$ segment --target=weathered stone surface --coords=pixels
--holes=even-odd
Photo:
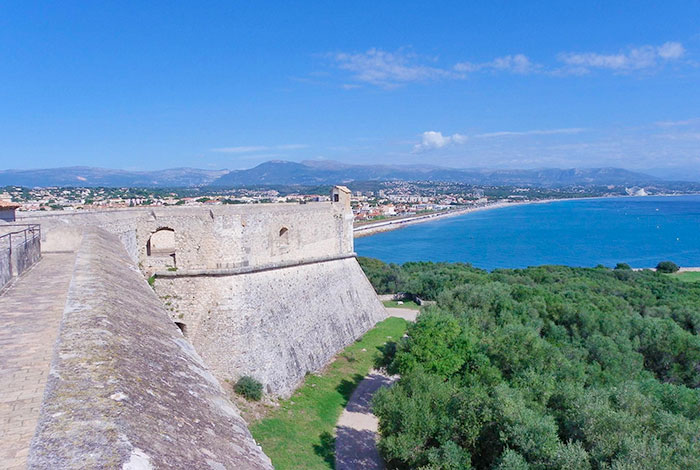
[[[39,424],[30,450],[29,467],[39,469],[233,469],[272,469],[270,462],[255,443],[241,418],[199,356],[168,317],[160,302],[115,236],[101,230],[88,228],[80,245],[42,408]]]
[[[352,226],[352,212],[344,211],[342,206],[325,203],[307,204],[264,204],[208,207],[177,207],[60,214],[32,214],[21,221],[39,223],[42,227],[42,241],[45,251],[74,250],[79,243],[83,227],[97,226],[117,235],[133,260],[138,262],[147,271],[152,267],[157,270],[165,267],[161,254],[149,256],[147,247],[150,237],[160,229],[174,230],[176,266],[180,269],[221,269],[302,260],[308,257],[326,257],[351,253],[353,249]]]
[[[269,394],[288,396],[308,372],[318,371],[339,351],[360,337],[386,316],[386,312],[354,257],[290,267],[236,275],[205,277],[156,277],[156,290],[170,310],[173,320],[186,324],[188,338],[219,378],[237,378],[244,375],[251,375],[264,384]]]
[[[220,379],[252,375],[263,382],[270,393],[287,396],[307,372],[319,370],[338,351],[359,337],[385,316],[384,309],[353,256],[352,214],[347,193],[341,191],[338,203],[236,205],[232,206],[148,208],[86,213],[38,215],[24,221],[41,222],[47,251],[71,249],[78,245],[83,227],[97,226],[117,235],[131,257],[147,275],[159,271],[157,289],[174,321],[185,324],[188,337]]]
[[[0,294],[0,405],[0,470],[26,470],[30,443],[36,427],[54,347],[65,306],[69,285],[72,277],[75,253],[55,253],[44,255],[38,263],[18,278]]]

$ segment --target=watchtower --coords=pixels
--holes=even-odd
[[[345,186],[336,185],[332,188],[331,193],[331,202],[338,205],[345,211],[351,211],[351,191]]]

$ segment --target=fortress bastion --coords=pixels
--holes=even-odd
[[[79,248],[85,227],[98,227],[117,236],[131,259],[146,276],[154,276],[153,286],[171,317],[220,381],[250,375],[262,382],[267,393],[287,397],[307,373],[319,370],[340,350],[357,339],[385,316],[385,311],[357,262],[353,250],[352,217],[347,188],[335,186],[329,202],[302,204],[269,204],[146,208],[63,214],[52,213],[25,217],[22,221],[42,224],[42,251],[73,251]]]

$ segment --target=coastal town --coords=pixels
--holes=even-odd
[[[549,188],[525,186],[479,186],[447,182],[423,181],[412,182],[395,180],[391,181],[354,182],[348,185],[351,192],[351,203],[356,223],[358,227],[379,222],[432,217],[437,215],[456,214],[483,208],[518,203],[570,198],[658,194],[664,193],[664,188],[644,188],[617,186],[580,186]],[[197,206],[239,204],[288,203],[304,204],[314,202],[328,201],[328,187],[278,186],[226,189],[206,187],[176,188],[49,187],[31,188],[15,186],[0,188],[0,201],[19,204],[18,212],[43,211],[87,211],[121,209],[146,206]]]

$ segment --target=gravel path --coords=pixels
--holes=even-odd
[[[374,393],[382,387],[390,386],[399,376],[388,376],[383,371],[373,370],[360,383],[353,393],[336,426],[336,437],[335,448],[336,470],[380,470],[385,467],[376,447],[378,420],[371,410],[371,401]],[[415,321],[418,310],[403,308],[387,308],[388,315],[403,318],[408,321]]]

